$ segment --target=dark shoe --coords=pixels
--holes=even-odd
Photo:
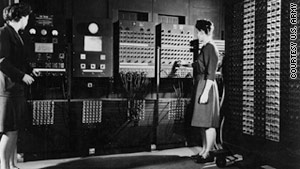
[[[198,159],[196,158],[202,157],[198,154],[200,153],[193,155],[190,157],[193,159]]]
[[[208,155],[205,159],[203,156],[199,156],[196,160],[196,163],[203,163],[201,164],[205,163],[212,162],[214,161],[214,157],[210,155]]]

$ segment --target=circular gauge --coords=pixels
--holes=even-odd
[[[56,30],[52,30],[52,34],[53,36],[57,36],[58,35],[58,31]]]
[[[90,23],[88,27],[89,32],[93,34],[96,34],[98,32],[99,28],[97,24],[95,23]]]
[[[29,30],[29,32],[30,34],[35,35],[36,33],[36,29],[32,28]]]
[[[41,34],[45,36],[46,34],[47,36],[47,30],[43,29],[41,30]]]

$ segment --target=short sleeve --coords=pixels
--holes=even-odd
[[[193,64],[192,62],[192,66],[194,70],[198,75],[200,71],[201,72],[199,61],[200,60],[196,60]]]
[[[217,51],[214,45],[210,44],[208,44],[204,47],[203,51],[205,67],[206,67],[206,79],[212,80],[213,81],[215,80],[215,76],[218,62],[218,56]]]

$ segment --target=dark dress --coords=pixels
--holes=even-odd
[[[219,128],[219,109],[220,111],[219,98],[217,84],[215,80],[215,75],[217,67],[218,59],[218,53],[214,44],[208,43],[203,46],[199,55],[195,63],[192,64],[194,69],[194,78],[195,82],[194,91],[194,95],[192,99],[194,103],[193,115],[192,118],[191,125],[195,127],[199,127],[210,128],[208,127]],[[207,79],[212,80],[213,84],[210,89],[208,98],[208,102],[204,104],[200,103],[200,98],[205,87],[206,81]]]
[[[22,79],[26,73],[33,71],[26,60],[26,54],[23,42],[17,32],[9,25],[6,25],[0,28],[0,132],[14,131],[18,130],[22,121],[22,117],[24,114],[26,108],[25,87],[25,83],[23,83]]]

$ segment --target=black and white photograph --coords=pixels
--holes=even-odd
[[[253,169],[300,169],[300,0],[294,0],[43,0],[0,0],[0,93],[0,169]]]

